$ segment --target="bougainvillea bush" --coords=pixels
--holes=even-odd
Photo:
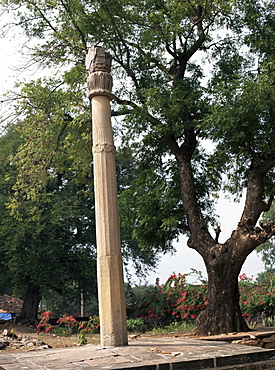
[[[170,276],[164,285],[157,285],[148,287],[147,291],[141,296],[134,296],[127,307],[127,316],[135,318],[143,318],[147,324],[160,325],[167,325],[172,322],[189,321],[194,321],[198,315],[207,305],[207,283],[202,277],[200,272],[194,270],[190,273],[184,274],[174,274]],[[187,283],[187,277],[195,272],[197,273],[198,284],[191,284]]]
[[[268,317],[273,318],[275,314],[275,274],[271,273],[267,275],[261,281],[255,282],[252,277],[249,277],[245,274],[240,275],[239,279],[240,279],[239,283],[240,297],[241,297],[240,302],[241,311],[248,321],[250,321],[253,319],[258,321],[262,318]]]
[[[98,316],[91,316],[88,321],[79,322],[72,316],[64,315],[58,319],[53,326],[50,322],[51,311],[47,311],[42,314],[41,319],[37,326],[37,333],[40,334],[41,332],[50,333],[66,336],[69,336],[73,334],[78,334],[83,331],[87,332],[94,333],[98,331],[100,325]]]
[[[164,285],[149,286],[143,295],[134,295],[127,308],[128,317],[141,318],[150,326],[150,322],[153,326],[163,326],[168,325],[173,322],[195,322],[200,312],[206,308],[207,304],[207,281],[202,277],[201,272],[192,269],[192,272],[185,274],[174,274],[170,276]],[[259,321],[266,317],[274,317],[275,313],[275,274],[268,274],[265,278],[260,281],[255,281],[252,277],[248,277],[245,273],[239,276],[240,301],[240,305],[243,315],[247,321],[255,320]],[[187,283],[187,276],[197,274],[195,284]]]

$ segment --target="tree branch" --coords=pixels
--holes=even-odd
[[[64,122],[65,122],[59,133],[57,137],[56,145],[54,149],[51,154],[50,158],[49,159],[45,164],[43,169],[45,172],[50,165],[51,164],[54,157],[59,147],[60,142],[62,134],[63,134],[66,129],[68,125],[73,119],[70,115],[66,114],[64,116]]]
[[[272,152],[264,161],[259,158],[259,156],[255,156],[252,160],[251,166],[249,170],[247,187],[246,198],[245,204],[241,220],[251,218],[253,221],[253,225],[257,225],[256,224],[262,212],[268,211],[270,207],[270,203],[274,199],[272,194],[268,203],[264,202],[264,185],[263,181],[266,174],[271,169],[275,166],[275,156]]]
[[[59,0],[61,1],[61,3],[69,16],[76,30],[80,36],[81,39],[85,50],[87,53],[88,49],[85,36],[84,34],[78,25],[75,21],[73,14],[69,6],[66,5],[63,0]]]

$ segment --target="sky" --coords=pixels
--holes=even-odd
[[[189,273],[191,268],[201,271],[203,276],[206,277],[206,272],[202,258],[197,252],[187,247],[187,238],[182,236],[178,242],[175,242],[176,253],[172,255],[168,254],[162,256],[160,262],[156,271],[149,274],[146,278],[146,282],[154,285],[156,278],[160,278],[160,283],[164,283],[172,273]],[[0,39],[0,48],[1,52],[0,65],[0,100],[6,89],[12,89],[13,85],[18,79],[22,80],[26,75],[16,72],[15,67],[22,65],[22,58],[20,54],[20,46],[24,41],[18,32],[15,38],[12,37]],[[222,232],[218,241],[223,242],[228,239],[235,228],[240,218],[243,206],[243,200],[239,203],[235,203],[221,196],[216,208],[216,212],[220,217],[220,223]],[[264,270],[264,267],[260,257],[254,250],[247,258],[243,266],[241,273],[245,273],[249,276],[255,276],[260,272]],[[139,279],[132,279],[137,283],[139,283]],[[189,282],[192,282],[193,277],[189,277]],[[31,78],[35,77],[31,73]],[[0,106],[0,116],[1,114],[1,104]]]
[[[160,283],[164,283],[173,272],[177,274],[180,273],[189,273],[192,268],[198,271],[201,271],[203,277],[207,277],[206,271],[202,257],[194,250],[187,247],[187,237],[182,236],[178,243],[174,243],[177,250],[177,252],[172,256],[168,254],[163,256],[155,273],[151,273],[146,280],[151,284],[155,284],[156,278],[160,278]],[[226,241],[230,236],[232,232],[236,227],[241,215],[244,202],[243,198],[240,203],[235,203],[223,197],[221,197],[218,202],[216,209],[216,213],[220,216],[219,220],[222,231],[220,235],[219,240],[221,243]],[[247,258],[242,268],[241,273],[246,273],[247,276],[252,277],[256,277],[257,274],[264,270],[264,267],[260,257],[254,250]],[[190,276],[187,280],[189,283],[194,282],[194,276]]]

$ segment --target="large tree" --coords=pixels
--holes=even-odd
[[[39,203],[32,201],[32,205],[25,202],[20,211],[20,220],[14,216],[4,207],[12,193],[12,185],[16,176],[16,167],[12,164],[11,159],[21,142],[18,131],[14,128],[0,138],[1,146],[1,162],[2,166],[0,190],[1,194],[0,246],[1,258],[1,280],[6,283],[1,292],[12,293],[24,299],[22,309],[16,320],[28,324],[34,324],[38,322],[37,316],[38,308],[42,295],[46,295],[50,290],[63,294],[69,284],[74,284],[79,292],[79,302],[81,291],[84,296],[96,297],[96,268],[95,237],[93,222],[94,218],[94,211],[92,194],[80,180],[76,181],[77,174],[70,172],[69,160],[67,165],[63,164],[63,170],[54,175],[47,181],[45,199]],[[5,181],[9,177],[9,182]]]
[[[274,144],[274,16],[274,3],[257,0],[208,1],[164,1],[156,0],[139,2],[115,0],[110,1],[60,0],[29,1],[20,1],[18,22],[28,36],[40,39],[29,53],[34,61],[57,68],[61,66],[71,70],[64,77],[84,85],[83,61],[89,45],[96,44],[105,46],[113,55],[116,99],[113,116],[121,115],[122,145],[131,145],[136,163],[136,176],[131,186],[121,194],[122,223],[133,226],[132,236],[144,250],[150,245],[155,252],[169,249],[174,238],[182,232],[189,236],[188,246],[196,250],[203,258],[207,269],[209,293],[207,307],[198,320],[197,333],[214,334],[248,329],[242,317],[239,305],[238,276],[245,259],[255,248],[275,234],[275,221],[257,226],[258,218],[272,205],[275,157]],[[237,196],[246,188],[246,198],[242,216],[230,238],[224,243],[219,243],[219,229],[213,237],[210,230],[213,223],[213,194],[224,188]],[[203,60],[212,70],[209,84],[203,76]],[[3,3],[17,11],[18,1],[3,1]],[[209,154],[205,149],[205,141],[212,141],[214,150]]]

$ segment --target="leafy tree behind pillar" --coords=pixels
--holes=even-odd
[[[50,163],[54,151],[47,157],[45,153],[51,146],[56,149],[57,143],[52,144],[53,137],[57,138],[58,145],[66,148],[61,132],[71,119],[62,112],[60,117],[57,96],[53,97],[54,102],[46,99],[47,95],[50,91],[42,88],[41,84],[36,83],[31,90],[29,85],[24,88],[25,98],[20,102],[26,106],[24,118],[18,116],[18,123],[14,124],[7,134],[1,137],[4,167],[2,173],[2,192],[6,194],[1,204],[4,216],[1,221],[1,252],[4,256],[3,265],[8,273],[9,281],[14,294],[24,298],[23,308],[17,320],[27,323],[35,323],[37,319],[37,309],[42,295],[48,295],[49,291],[53,291],[63,294],[69,284],[73,283],[79,293],[79,302],[81,291],[85,296],[96,297],[96,261],[93,192],[91,188],[91,175],[90,160],[86,159],[86,170],[78,171],[79,159],[74,156],[75,163],[69,156],[63,157],[60,150],[58,158],[58,165]],[[83,140],[82,146],[90,140],[80,126],[76,127],[74,143],[77,143],[77,136]],[[48,161],[50,168],[49,175],[44,182],[45,174],[45,161]],[[41,142],[39,148],[32,143],[34,139]],[[31,182],[33,186],[29,195],[27,190]],[[24,175],[17,170],[21,166],[24,170]],[[50,121],[54,111],[57,115]],[[90,149],[86,154],[90,159]],[[48,134],[43,137],[42,130]],[[37,108],[39,99],[42,104]],[[5,206],[9,201],[9,210]],[[16,138],[16,145],[12,145]],[[48,128],[49,122],[53,125]],[[58,123],[61,129],[57,130]],[[16,198],[16,202],[10,201]]]

